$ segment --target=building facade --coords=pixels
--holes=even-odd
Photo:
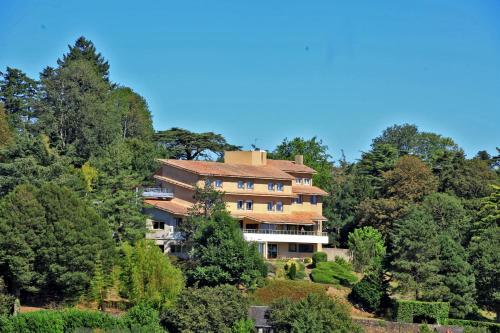
[[[245,239],[258,244],[259,251],[266,259],[310,257],[313,252],[322,250],[322,244],[328,243],[328,236],[321,230],[325,219],[322,214],[322,197],[328,193],[313,185],[312,178],[315,171],[303,164],[303,156],[297,156],[295,161],[275,160],[267,159],[266,151],[227,151],[223,162],[180,160],[160,160],[162,165],[155,175],[156,188],[144,189],[146,212],[149,216],[147,238],[152,239],[167,253],[182,256],[186,252],[180,245],[181,238],[176,229],[187,215],[194,202],[193,196],[196,186],[203,187],[208,180],[214,188],[223,192],[227,209],[234,218],[238,220]]]

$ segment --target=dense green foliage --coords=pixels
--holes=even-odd
[[[247,318],[248,306],[247,302],[243,296],[235,287],[227,285],[220,285],[222,286],[197,288],[186,288],[180,295],[176,307],[169,310],[162,315],[164,326],[172,333],[190,332],[195,333],[230,333],[233,326],[239,321]]]
[[[82,294],[88,286],[90,281],[89,272],[94,272],[96,255],[109,267],[113,258],[114,246],[108,226],[88,203],[66,188],[47,183],[38,188],[31,185],[20,185],[0,200],[0,260],[1,270],[7,284],[17,296],[20,292],[35,293],[54,297],[75,298]]]
[[[449,304],[445,302],[429,302],[409,301],[398,300],[396,303],[396,313],[395,315],[398,322],[403,322],[412,323],[415,317],[420,317],[424,320],[433,320],[439,324],[444,324],[448,318],[449,312]]]
[[[336,262],[320,262],[312,271],[311,276],[312,280],[319,283],[340,284],[346,286],[350,286],[357,282],[357,278],[348,268],[343,265]]]
[[[269,311],[269,321],[273,326],[276,332],[281,333],[306,333],[310,332],[325,333],[350,333],[363,332],[360,328],[352,323],[349,312],[346,306],[324,294],[310,294],[309,296],[298,301],[293,301],[289,299],[285,299],[279,300],[272,304]]]
[[[267,280],[266,285],[254,291],[251,295],[252,303],[256,305],[269,305],[273,302],[279,299],[284,298],[295,300],[303,299],[312,293],[317,293],[324,294],[328,287],[321,284],[311,283],[308,281],[304,281],[282,280],[274,279],[272,280]]]
[[[188,272],[188,282],[191,284],[197,283],[201,286],[205,285],[212,286],[223,284],[241,284],[250,287],[256,284],[258,278],[266,275],[267,271],[262,258],[258,251],[256,244],[246,242],[235,220],[230,217],[226,212],[220,212],[207,219],[195,236],[194,240],[192,260],[196,263],[195,268]]]
[[[181,291],[184,285],[184,279],[181,271],[172,265],[169,260],[153,242],[148,240],[142,240],[137,242],[133,247],[125,243],[122,248],[121,271],[120,279],[121,281],[121,293],[129,299],[133,304],[139,304],[142,302],[148,302],[160,309],[166,309],[172,305]]]
[[[324,252],[321,251],[313,253],[312,257],[312,261],[313,267],[316,267],[319,263],[328,261],[327,260],[327,254]]]
[[[385,308],[389,306],[390,301],[388,295],[389,285],[381,269],[371,271],[363,277],[363,279],[354,285],[349,296],[350,301],[365,311],[382,313]]]
[[[349,234],[348,239],[349,249],[352,255],[354,269],[359,272],[362,272],[366,269],[372,267],[377,267],[381,264],[382,260],[386,253],[386,249],[384,243],[381,233],[373,227],[363,227],[355,230]]]
[[[159,323],[159,316],[156,310],[143,306],[140,308],[132,308],[126,315],[119,317],[114,316],[100,312],[79,310],[75,309],[58,310],[48,310],[32,312],[9,317],[0,317],[0,333],[65,333],[78,332],[87,329],[99,329],[109,331],[132,332],[150,332],[155,333],[164,332]]]
[[[500,323],[487,322],[483,321],[466,320],[458,319],[447,319],[446,322],[447,325],[453,325],[462,327],[467,328],[483,328],[485,329],[481,332],[490,333],[500,333]],[[470,332],[474,332],[473,330],[469,330]]]

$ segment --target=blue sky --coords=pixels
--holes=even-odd
[[[177,126],[196,131],[213,131],[221,133],[232,143],[248,148],[253,142],[263,149],[272,149],[284,138],[317,136],[327,144],[334,158],[338,159],[342,148],[350,161],[358,158],[361,151],[367,150],[373,138],[389,125],[407,122],[417,124],[421,130],[436,132],[453,138],[470,156],[483,149],[493,153],[500,142],[500,0],[340,1],[119,1],[28,1],[0,0],[0,71],[7,66],[18,67],[34,78],[47,65],[52,65],[81,34],[91,39],[111,64],[111,80],[133,88],[149,102],[156,130]]]

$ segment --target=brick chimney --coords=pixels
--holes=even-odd
[[[303,155],[295,155],[295,163],[299,165],[302,165],[303,163]]]

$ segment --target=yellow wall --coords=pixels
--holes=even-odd
[[[222,177],[210,177],[210,179],[213,183],[211,184],[215,185],[215,180],[222,180],[223,182],[222,188],[215,188],[217,189],[226,192],[248,193],[269,194],[285,194],[292,195],[292,184],[291,180],[271,180],[246,178]],[[253,190],[246,188],[246,182],[250,180],[254,182],[254,186]],[[268,191],[268,183],[271,182],[275,184],[275,191]],[[276,183],[283,183],[283,191],[276,191]],[[238,188],[238,181],[245,181],[245,188],[241,189]],[[197,185],[201,187],[204,186],[204,180],[199,180]]]
[[[237,210],[237,200],[243,200],[245,205],[246,200],[253,200],[253,208],[252,212],[259,213],[285,214],[291,214],[291,208],[290,204],[291,202],[291,198],[281,198],[271,197],[253,196],[226,195],[225,200],[229,211],[235,213],[241,212],[247,210]],[[283,212],[275,211],[271,212],[267,210],[267,205],[269,201],[273,201],[276,205],[277,200],[283,202]]]
[[[162,168],[162,176],[164,176],[184,183],[189,185],[193,185],[197,182],[199,178],[196,174],[180,169],[167,165],[163,165]]]
[[[267,151],[224,151],[224,162],[230,164],[235,164],[256,165],[267,165]]]

